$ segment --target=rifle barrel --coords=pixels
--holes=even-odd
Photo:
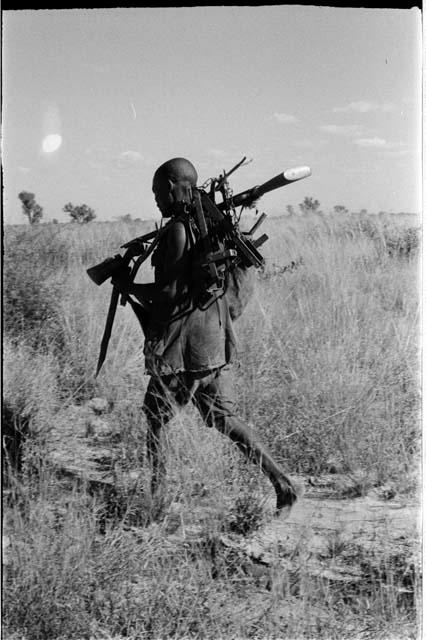
[[[233,196],[233,202],[234,206],[248,206],[253,202],[268,192],[310,176],[311,174],[311,170],[307,165],[286,170],[259,186],[256,186],[252,188]],[[216,206],[222,211],[225,207],[225,203],[221,203]]]
[[[121,248],[127,248],[131,246],[133,244],[137,242],[146,242],[151,240],[157,235],[158,231],[157,228],[156,230],[135,238],[128,242],[122,245],[121,244]]]

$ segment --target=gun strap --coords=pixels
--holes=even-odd
[[[120,293],[117,287],[113,286],[109,308],[106,322],[104,332],[102,339],[95,377],[97,377],[104,362],[106,357],[109,341],[111,336],[112,328],[118,303],[120,295]]]
[[[131,306],[143,331],[144,335],[146,335],[147,330],[150,319],[151,314],[150,310],[139,303],[136,302],[129,296],[127,300]]]

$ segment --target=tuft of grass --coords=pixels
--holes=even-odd
[[[254,493],[248,488],[244,488],[236,497],[228,515],[226,520],[225,529],[244,536],[256,531],[264,522],[264,516],[265,498]]]

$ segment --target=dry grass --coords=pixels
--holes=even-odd
[[[129,308],[119,308],[106,363],[97,381],[93,377],[110,292],[108,283],[97,289],[84,273],[86,268],[117,252],[121,243],[148,230],[144,223],[91,224],[86,227],[58,225],[6,230],[5,292],[4,401],[16,422],[25,417],[28,432],[21,475],[10,474],[4,521],[11,543],[4,575],[4,628],[14,640],[80,639],[236,638],[414,638],[418,629],[413,598],[400,597],[402,567],[387,566],[388,579],[378,576],[379,559],[364,558],[372,577],[348,594],[324,580],[312,580],[301,562],[296,592],[291,586],[294,577],[283,571],[278,557],[267,582],[245,570],[243,559],[218,543],[220,532],[258,526],[270,485],[218,434],[203,427],[192,409],[185,410],[171,424],[167,434],[168,475],[164,504],[180,506],[177,513],[136,533],[124,528],[124,518],[111,519],[102,535],[97,524],[103,501],[86,493],[83,487],[65,488],[44,457],[46,441],[60,411],[96,395],[107,398],[113,407],[110,417],[121,434],[123,467],[144,460],[145,424],[140,411],[147,382],[143,365],[141,332]],[[419,456],[419,272],[417,247],[407,252],[407,232],[387,219],[317,216],[268,220],[267,268],[258,274],[256,294],[237,326],[241,352],[235,368],[240,410],[291,473],[319,474],[328,470],[331,456],[358,481],[359,491],[390,481],[407,494],[415,490]],[[191,522],[195,513],[202,514],[198,541],[184,545],[169,536],[182,520]],[[140,495],[128,498],[128,510],[149,511],[148,470],[141,466]],[[146,265],[139,278],[149,280],[150,272]],[[294,270],[283,268],[301,259],[302,263]]]

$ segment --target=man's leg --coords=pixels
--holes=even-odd
[[[173,416],[174,412],[173,401],[173,393],[169,392],[170,376],[163,378],[151,377],[148,386],[144,401],[143,410],[146,416],[148,425],[147,432],[147,455],[149,463],[151,467],[151,495],[153,496],[157,490],[166,473],[164,455],[162,444],[162,427],[166,425]]]
[[[298,495],[293,484],[265,447],[258,442],[252,429],[235,414],[235,404],[232,398],[232,381],[228,373],[218,370],[213,374],[200,381],[194,395],[193,400],[208,426],[213,426],[233,441],[247,458],[258,465],[271,482],[275,490],[277,499],[276,505],[277,511],[290,506],[297,500]]]

